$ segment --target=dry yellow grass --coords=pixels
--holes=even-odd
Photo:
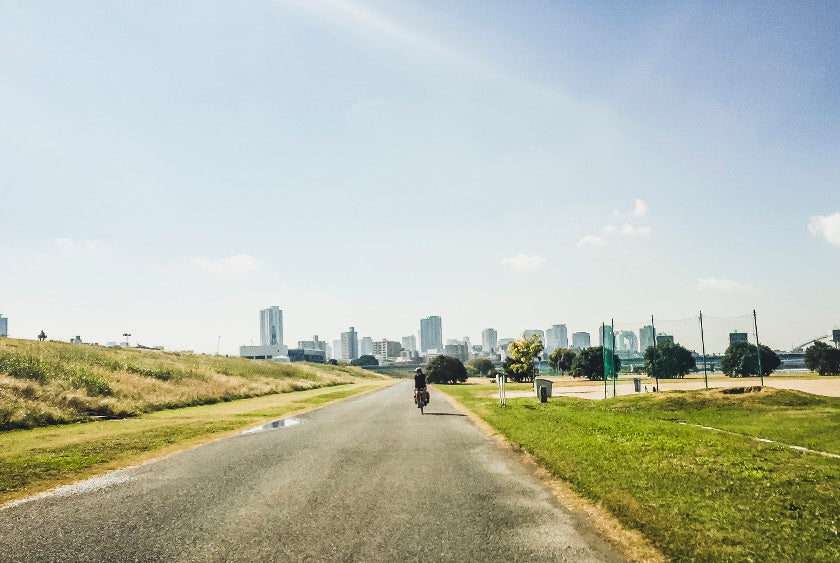
[[[88,421],[98,418],[120,418],[163,409],[198,405],[341,384],[385,377],[359,368],[310,364],[285,364],[226,357],[162,351],[114,348],[0,338],[0,430],[35,427],[61,423]]]

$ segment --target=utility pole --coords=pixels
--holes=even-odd
[[[763,379],[763,371],[761,363],[760,350],[760,345],[758,336],[757,323],[757,318],[755,308],[753,311],[756,345],[757,351],[758,367],[759,373],[761,377],[761,385],[764,386]]]

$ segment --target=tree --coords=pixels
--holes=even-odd
[[[509,356],[503,364],[506,373],[513,381],[520,382],[526,382],[533,381],[536,374],[536,369],[532,361],[543,351],[544,346],[538,334],[532,334],[531,337],[519,339],[509,344],[508,349]]]
[[[759,372],[758,367],[758,356],[755,346],[747,342],[736,342],[729,345],[724,354],[721,364],[722,371],[729,377],[742,377],[757,376]],[[773,350],[764,345],[760,345],[761,365],[763,375],[768,376],[781,365],[781,361]]]
[[[696,369],[696,362],[692,354],[689,350],[678,344],[666,341],[656,346],[649,346],[644,355],[645,363],[645,370],[649,377],[655,377],[664,379],[677,378],[682,378],[690,371]]]
[[[584,348],[573,360],[571,368],[571,375],[576,378],[579,377],[585,377],[591,380],[600,381],[604,381],[604,371],[603,346]],[[621,364],[619,357],[613,354],[614,365],[616,374],[620,370]]]
[[[467,366],[468,370],[471,369],[478,375],[487,376],[493,369],[493,362],[486,358],[476,358],[467,362]]]
[[[569,372],[576,354],[573,350],[566,348],[557,348],[549,355],[549,365],[556,370],[560,372]]]
[[[459,359],[444,355],[440,355],[433,358],[428,362],[426,372],[427,383],[441,383],[445,384],[452,383],[465,382],[467,378],[467,372],[465,367]]]
[[[379,364],[378,360],[372,355],[365,354],[356,359],[350,361],[350,365],[353,366],[367,367],[368,366],[378,366]]]
[[[338,360],[336,359],[331,359],[326,362],[330,365],[338,365]]]
[[[47,336],[43,330],[42,330],[38,336],[38,340],[41,341],[42,341],[46,340]]]
[[[818,373],[822,376],[833,375],[840,375],[840,350],[822,342],[814,342],[814,344],[806,350],[804,360],[807,368]]]

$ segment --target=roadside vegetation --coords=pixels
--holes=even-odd
[[[358,368],[317,364],[260,362],[240,358],[122,348],[111,348],[55,342],[41,342],[0,338],[0,431],[95,420],[99,418],[124,418],[164,409],[177,408],[348,383],[386,377]]]
[[[639,530],[670,559],[696,561],[840,561],[840,459],[790,449],[794,445],[840,455],[840,399],[766,387],[739,394],[716,389],[625,396],[598,401],[559,397],[541,405],[535,398],[507,399],[507,407],[499,407],[495,385],[441,387],[510,440],[532,454],[553,474],[569,483],[579,494],[602,505],[629,527]],[[759,442],[755,437],[774,440],[779,443]],[[705,429],[696,425],[719,428],[728,432]]]

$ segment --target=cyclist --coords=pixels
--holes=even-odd
[[[415,404],[417,401],[417,393],[423,393],[425,400],[426,404],[430,403],[429,402],[429,395],[426,384],[426,379],[425,375],[419,366],[415,371],[414,379],[415,385],[415,393],[414,398]]]

